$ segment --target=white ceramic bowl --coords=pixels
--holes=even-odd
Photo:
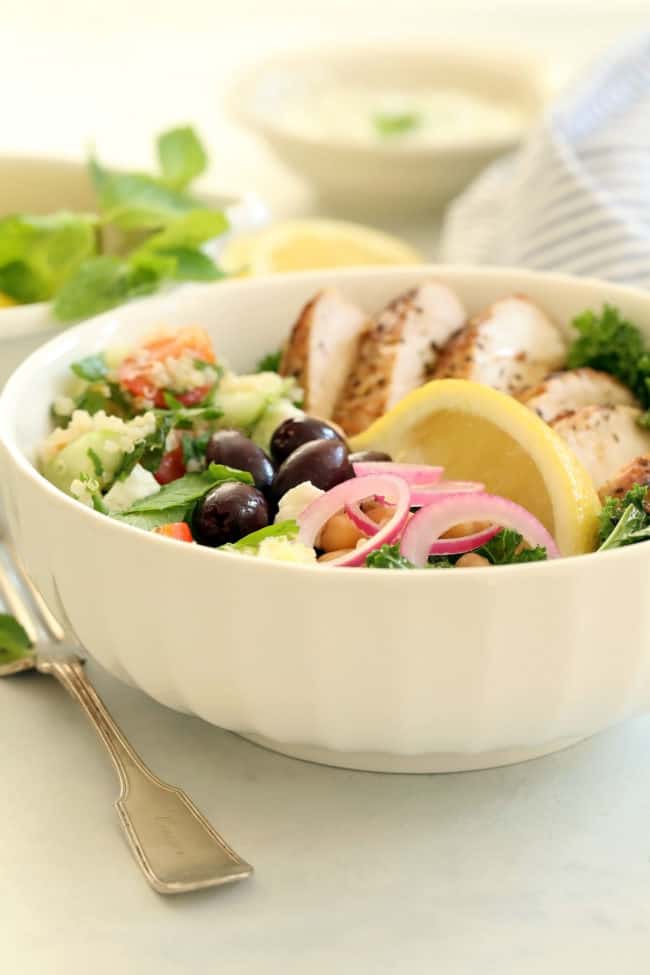
[[[274,564],[171,541],[111,521],[58,492],[31,465],[36,446],[49,429],[49,405],[72,361],[115,343],[129,342],[158,325],[200,324],[208,329],[220,354],[238,369],[251,369],[261,354],[277,348],[303,303],[322,285],[337,283],[371,311],[431,273],[457,290],[471,312],[513,291],[527,293],[563,324],[583,309],[611,302],[650,334],[650,294],[601,282],[506,269],[418,267],[310,273],[189,288],[134,304],[70,330],[33,354],[10,379],[0,400],[0,448],[6,473],[3,489],[14,538],[31,575],[58,616],[68,621],[89,653],[115,675],[134,684],[167,706],[193,713],[288,754],[356,768],[410,771],[469,769],[516,761],[550,752],[643,709],[650,703],[650,546],[641,545],[605,554],[486,571],[398,572]]]
[[[514,52],[454,45],[397,43],[357,47],[319,48],[275,56],[251,69],[234,83],[227,94],[227,104],[233,117],[263,137],[276,154],[313,185],[329,204],[356,212],[425,211],[440,207],[462,189],[488,162],[516,145],[528,124],[509,137],[495,138],[477,133],[471,138],[440,145],[407,142],[361,143],[351,138],[320,136],[288,126],[283,119],[284,108],[306,92],[338,85],[382,92],[389,90],[425,92],[438,88],[453,88],[515,103],[530,123],[543,107],[547,85],[540,70],[530,57]]]

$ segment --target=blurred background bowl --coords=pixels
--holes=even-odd
[[[488,47],[477,49],[450,44],[443,46],[403,43],[383,43],[360,47],[307,49],[265,59],[233,83],[227,95],[227,108],[232,117],[264,138],[275,154],[307,180],[328,204],[348,212],[435,211],[445,204],[493,159],[515,147],[543,108],[548,86],[541,68],[532,57]],[[453,90],[513,108],[522,118],[508,133],[473,132],[450,139],[431,140],[405,139],[366,140],[318,128],[313,120],[302,128],[287,117],[297,105],[309,106],[309,97],[323,92],[342,90],[376,93],[378,99],[391,92],[424,97],[432,92]]]

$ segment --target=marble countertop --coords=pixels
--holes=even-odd
[[[190,717],[175,714],[91,667],[100,692],[144,758],[167,780],[182,785],[233,846],[257,868],[253,878],[235,886],[167,900],[151,892],[133,863],[112,805],[118,789],[114,773],[80,710],[53,680],[31,674],[0,683],[3,788],[0,792],[0,864],[4,890],[0,936],[0,968],[13,975],[131,975],[195,975],[215,971],[240,974],[419,973],[520,975],[637,973],[646,969],[650,938],[650,718],[639,718],[558,754],[521,765],[475,773],[429,776],[406,776],[357,773],[302,763],[273,754]]]

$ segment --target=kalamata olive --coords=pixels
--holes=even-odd
[[[206,459],[209,463],[214,462],[251,473],[256,487],[262,491],[268,490],[273,480],[275,469],[270,459],[264,451],[240,432],[232,429],[226,429],[215,432],[211,437],[206,450]]]
[[[276,474],[271,491],[271,496],[276,503],[287,491],[301,483],[309,480],[315,486],[325,491],[354,476],[353,466],[349,463],[347,447],[340,439],[335,440],[328,439],[310,441],[297,448],[282,464]]]
[[[389,454],[381,451],[373,450],[357,451],[349,455],[349,459],[352,464],[366,462],[391,462],[392,458]]]
[[[192,520],[192,529],[194,538],[199,544],[216,547],[229,542],[235,542],[244,536],[267,526],[269,522],[269,508],[264,495],[254,487],[240,482],[224,482],[213,488],[197,503]]]
[[[308,442],[316,440],[341,440],[339,433],[331,426],[323,421],[309,416],[304,416],[286,419],[274,432],[270,443],[272,457],[276,464],[280,464],[299,447]]]

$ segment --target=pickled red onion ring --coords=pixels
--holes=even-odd
[[[443,538],[433,544],[430,549],[430,554],[437,555],[463,554],[472,551],[491,540],[500,530],[499,526],[491,525],[478,532],[455,538]],[[346,504],[344,510],[347,515],[356,528],[368,537],[375,536],[380,526],[361,509],[358,503],[355,504]],[[410,498],[413,502],[413,491]]]
[[[391,499],[394,505],[392,516],[373,536],[359,543],[355,549],[336,559],[327,562],[328,566],[364,566],[367,555],[384,545],[395,542],[399,537],[408,519],[410,508],[410,488],[403,478],[381,474],[355,477],[341,483],[313,501],[297,518],[299,528],[298,541],[315,548],[321,530],[330,518],[349,505],[380,495]]]
[[[500,527],[496,525],[491,525],[478,532],[460,537],[450,538],[442,538],[432,543],[429,549],[429,554],[434,555],[449,555],[464,554],[473,551],[488,542],[500,531]]]
[[[483,492],[485,485],[479,482],[467,481],[461,481],[443,480],[436,484],[419,486],[411,489],[411,502],[412,506],[423,506],[428,504],[438,496],[443,495],[463,493],[476,493]]]
[[[344,507],[345,513],[356,528],[369,538],[378,532],[380,526],[361,509],[358,502],[353,504],[346,503]]]
[[[392,475],[401,478],[409,484],[414,485],[433,485],[440,481],[444,471],[443,467],[382,461],[371,462],[367,461],[352,464],[355,474],[359,477],[370,475]]]
[[[419,568],[426,566],[431,546],[441,540],[440,536],[455,525],[467,521],[486,521],[499,526],[517,531],[527,543],[546,547],[548,559],[560,557],[560,553],[554,539],[538,519],[520,505],[502,497],[481,492],[439,496],[433,501],[420,509],[410,520],[403,534],[400,545],[401,554]]]

